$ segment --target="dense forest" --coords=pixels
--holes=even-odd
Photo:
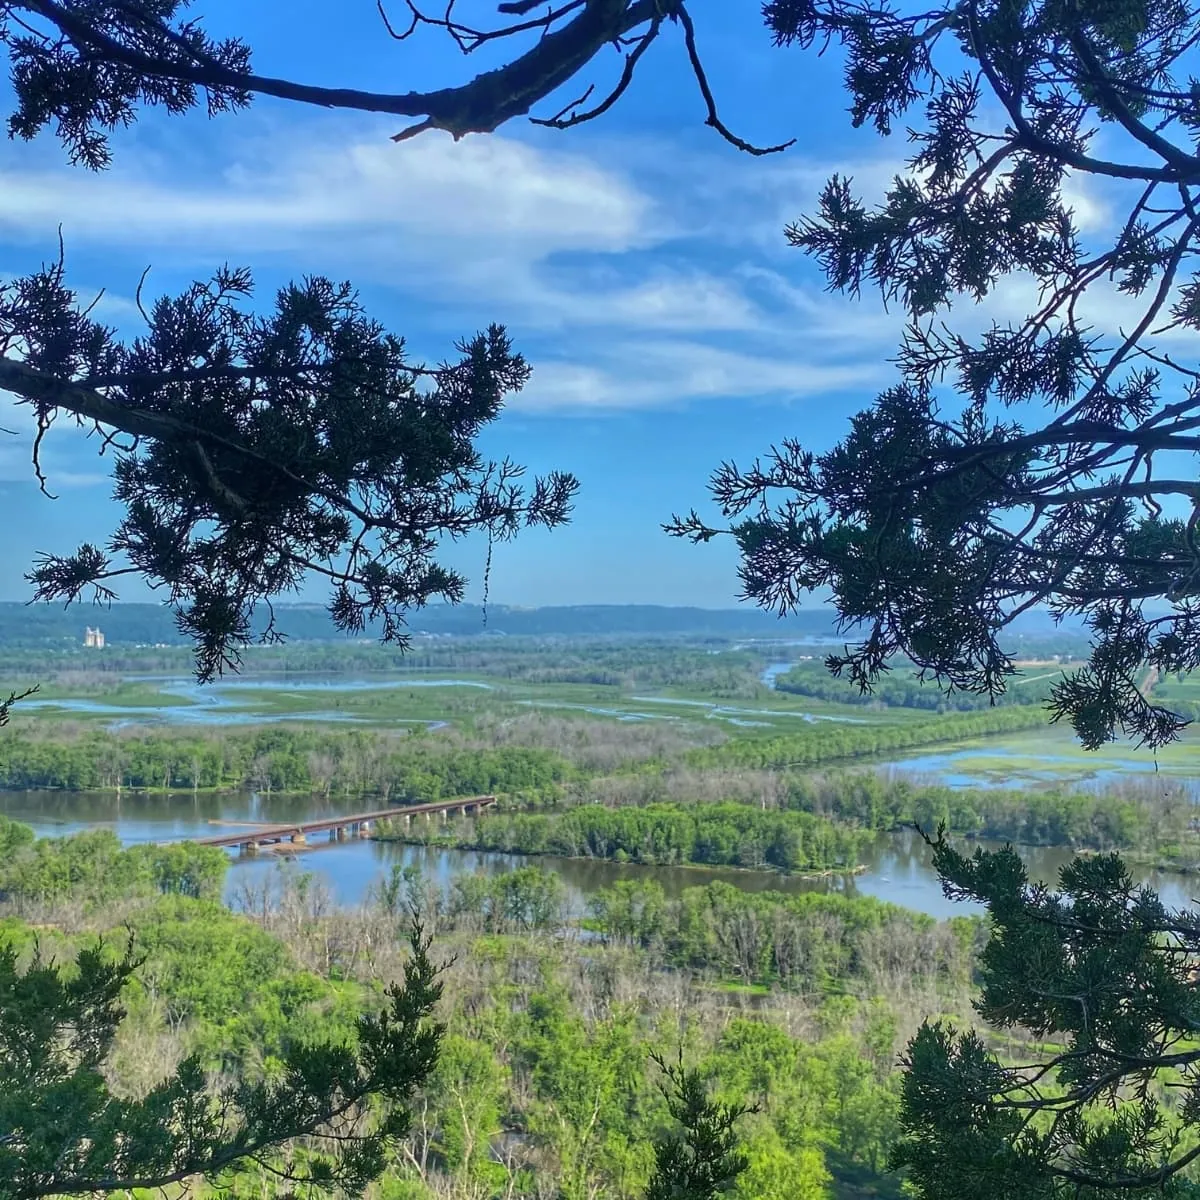
[[[112,831],[96,830],[58,839],[34,838],[31,828],[0,815],[0,896],[9,900],[46,903],[71,899],[89,904],[133,900],[163,892],[219,902],[230,859],[223,850],[185,842],[124,847]]]
[[[534,747],[500,747],[492,751],[457,749],[414,735],[320,729],[283,729],[266,726],[249,731],[127,733],[117,738],[102,730],[80,731],[72,738],[11,731],[0,741],[0,787],[16,789],[116,790],[120,788],[191,791],[223,788],[357,797],[370,795],[399,802],[421,802],[452,796],[547,788],[568,776],[571,767],[559,754]]]
[[[1045,725],[1045,710],[1036,706],[1016,706],[895,724],[857,724],[820,720],[794,733],[779,736],[733,739],[718,746],[690,751],[686,761],[698,767],[780,768],[789,767],[814,767],[845,759],[866,758],[924,746],[955,742],[994,734],[1018,732]]]
[[[791,872],[844,870],[852,866],[870,836],[915,826],[930,832],[943,825],[956,836],[1035,846],[1061,846],[1103,852],[1119,849],[1166,869],[1193,871],[1200,868],[1200,836],[1192,798],[1184,786],[1149,787],[1119,783],[1094,792],[1074,789],[965,789],[881,779],[877,774],[864,772],[819,778],[794,773],[781,781],[770,809],[748,802],[678,801],[608,808],[591,803],[544,812],[521,811],[529,806],[514,796],[475,819],[434,826],[424,823],[383,822],[376,828],[379,838],[519,854],[592,858],[660,865],[685,864],[770,869]]]
[[[463,847],[520,854],[594,858],[659,865],[687,864],[775,869],[788,873],[854,869],[865,832],[800,811],[766,811],[741,804],[689,805],[675,803],[616,809],[587,804],[556,813],[488,813],[451,837],[453,844]],[[444,839],[445,834],[429,834],[418,824],[407,829],[403,822],[392,820],[379,823],[375,837],[418,841]]]
[[[263,727],[251,729],[123,731],[117,736],[99,729],[48,732],[31,728],[10,730],[0,744],[0,788],[61,788],[71,790],[252,788],[256,790],[352,796],[375,795],[386,799],[429,800],[442,796],[547,788],[570,774],[562,754],[538,747],[473,745],[470,750],[428,736],[380,731]],[[687,752],[683,761],[697,768],[779,769],[816,766],[1035,727],[1045,718],[1040,709],[1015,707],[894,725],[821,722],[787,735],[736,739]],[[662,769],[667,763],[641,761],[636,770]]]
[[[162,877],[142,876],[139,854],[90,837],[39,843],[7,824],[4,887],[11,916],[0,918],[0,935],[27,960],[34,950],[60,960],[100,936],[119,946],[132,930],[141,960],[109,1070],[116,1086],[140,1096],[183,1054],[197,1054],[210,1069],[248,1074],[270,1070],[273,1050],[289,1039],[319,1043],[348,1035],[357,1015],[402,967],[404,914],[415,904],[425,912],[447,961],[446,1038],[436,1074],[416,1099],[416,1121],[388,1164],[380,1195],[416,1200],[510,1194],[639,1197],[653,1165],[648,1148],[667,1120],[653,1054],[672,1058],[682,1046],[718,1096],[757,1107],[740,1130],[751,1165],[734,1194],[742,1200],[820,1200],[837,1195],[899,1196],[898,1181],[886,1174],[887,1147],[895,1136],[898,1094],[896,1055],[919,1013],[932,1005],[965,1014],[982,924],[968,919],[942,924],[875,901],[833,896],[749,896],[721,884],[697,887],[670,903],[653,884],[620,885],[594,897],[582,941],[565,910],[560,879],[533,867],[492,876],[461,876],[446,890],[416,872],[396,869],[361,910],[330,908],[319,879],[284,869],[265,889],[245,889],[231,911]],[[268,1166],[247,1168],[228,1182],[236,1197],[276,1195]],[[107,879],[114,872],[146,883],[119,897]],[[51,863],[64,883],[46,886]]]

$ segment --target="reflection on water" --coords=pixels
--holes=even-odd
[[[299,855],[300,865],[325,877],[340,904],[358,905],[392,863],[417,866],[445,886],[455,875],[480,871],[499,873],[533,861],[561,875],[577,913],[583,911],[588,895],[621,879],[656,879],[669,896],[719,879],[745,891],[834,891],[873,896],[941,918],[976,911],[973,906],[946,900],[930,863],[928,848],[913,833],[880,836],[866,855],[866,871],[857,875],[803,879],[767,872],[643,866],[588,860],[520,857],[366,841],[349,841],[316,848]],[[147,796],[48,792],[0,793],[0,813],[31,824],[40,836],[60,836],[90,828],[110,828],[127,844],[206,836],[237,831],[240,822],[284,823],[361,810],[361,804],[324,802],[317,798],[269,797],[260,794]],[[228,876],[228,895],[266,882],[280,863],[270,854],[256,860],[238,860]],[[1167,904],[1178,907],[1190,904],[1200,882],[1184,876],[1143,872],[1140,877],[1158,890]],[[1060,848],[1021,848],[1032,878],[1053,884],[1071,854]]]

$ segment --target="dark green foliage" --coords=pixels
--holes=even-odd
[[[115,495],[126,512],[106,551],[87,544],[70,557],[44,556],[30,575],[37,599],[74,601],[88,592],[111,599],[108,581],[132,569],[166,589],[181,632],[195,642],[197,675],[206,680],[239,661],[239,651],[252,639],[255,608],[296,589],[311,569],[332,581],[329,615],[340,630],[359,633],[369,618],[386,640],[403,642],[403,612],[438,597],[453,603],[462,597],[463,578],[436,563],[437,537],[481,530],[504,540],[524,525],[556,525],[566,519],[577,484],[559,473],[537,481],[527,497],[517,481],[522,472],[512,462],[485,463],[474,447],[476,437],[500,412],[505,395],[522,387],[530,372],[498,326],[459,346],[460,361],[430,370],[409,361],[403,342],[366,315],[349,285],[316,278],[280,290],[267,317],[248,312],[250,273],[227,268],[175,298],[162,298],[150,309],[146,334],[128,343],[92,320],[65,283],[61,262],[6,286],[0,294],[0,380],[36,413],[41,438],[59,417],[97,423],[139,439],[117,455]],[[269,640],[276,632],[270,618],[257,636]]]
[[[268,1079],[238,1078],[211,1086],[199,1058],[189,1058],[141,1100],[119,1099],[110,1093],[101,1070],[123,1016],[119,996],[138,966],[132,950],[116,960],[102,946],[81,951],[70,973],[38,960],[21,972],[14,949],[0,948],[0,1196],[5,1200],[34,1200],[38,1197],[161,1187],[200,1174],[216,1181],[236,1167],[259,1161],[298,1186],[359,1192],[384,1168],[388,1148],[408,1130],[407,1102],[433,1069],[443,1029],[430,1018],[442,988],[419,929],[414,928],[403,984],[391,988],[383,1011],[360,1017],[353,1035],[344,1042],[290,1043],[283,1047],[281,1069]]]
[[[1076,860],[1063,870],[1058,892],[1030,884],[1020,861],[1011,849],[965,857],[940,838],[934,844],[935,861],[950,896],[972,898],[988,905],[993,930],[980,959],[980,1016],[995,1026],[1022,1029],[1046,1043],[1040,1061],[1003,1064],[977,1033],[957,1034],[940,1022],[924,1027],[910,1047],[902,1101],[903,1138],[895,1155],[922,1198],[1005,1197],[1191,1196],[1200,1184],[1194,1169],[1200,1082],[1195,1034],[1200,1014],[1195,978],[1200,956],[1200,922],[1193,913],[1167,911],[1150,888],[1135,887],[1117,855]]]
[[[1092,640],[1089,663],[1053,687],[1051,714],[1070,722],[1084,745],[1093,749],[1123,732],[1156,747],[1175,738],[1185,721],[1140,691],[1148,666],[1170,673],[1200,667],[1200,550],[1195,535],[1200,489],[1195,477],[1200,401],[1193,362],[1163,339],[1191,335],[1200,324],[1195,276],[1197,152],[1200,8],[1183,0],[1000,0],[907,7],[845,0],[774,0],[764,9],[768,26],[780,45],[842,43],[853,120],[887,134],[902,122],[913,130],[912,172],[896,178],[876,207],[862,200],[847,177],[828,182],[816,213],[788,229],[790,243],[817,259],[832,288],[853,294],[870,287],[910,318],[899,357],[901,378],[855,419],[843,441],[820,455],[791,440],[746,470],[728,462],[715,475],[711,492],[728,524],[717,529],[693,512],[668,527],[699,542],[729,532],[740,547],[744,591],[765,607],[790,612],[809,591],[830,594],[855,644],[828,659],[829,669],[867,691],[900,654],[941,686],[997,696],[1015,671],[1002,639],[1006,624],[1035,604],[1086,621]],[[1025,279],[1032,283],[1029,316],[972,334],[955,326],[956,306]],[[1098,239],[1080,230],[1067,189],[1068,177],[1109,180],[1116,220]],[[1113,286],[1130,301],[1120,332],[1094,325]]]
[[[8,123],[10,135],[30,139],[49,125],[68,151],[72,161],[95,169],[109,165],[110,153],[106,134],[132,122],[140,105],[161,106],[173,114],[185,112],[203,99],[211,115],[245,106],[250,97],[241,87],[207,82],[201,90],[192,81],[170,78],[162,72],[136,71],[104,55],[81,54],[67,41],[39,37],[18,13],[57,15],[58,5],[6,4],[0,11],[0,38],[10,51],[16,108]],[[59,10],[64,21],[94,19],[105,35],[151,60],[181,65],[202,61],[229,73],[243,73],[249,65],[249,49],[235,38],[217,42],[207,37],[196,22],[183,18],[188,0],[143,0],[139,3],[108,2],[90,6],[86,19],[75,4]]]
[[[773,153],[793,143],[758,149],[733,134],[719,118],[696,46],[694,26],[682,0],[588,0],[540,11],[534,0],[511,0],[496,6],[501,16],[489,27],[477,28],[412,7],[408,30],[396,30],[384,18],[383,30],[396,41],[406,41],[424,25],[451,36],[462,52],[538,30],[532,46],[464,85],[392,94],[364,92],[353,78],[332,89],[253,74],[248,46],[236,38],[212,42],[195,19],[184,19],[182,0],[103,0],[83,6],[51,0],[11,0],[0,7],[0,41],[10,52],[17,103],[9,131],[28,138],[50,123],[74,159],[96,167],[108,162],[107,132],[134,119],[138,105],[162,106],[172,113],[184,112],[206,97],[210,114],[243,107],[254,93],[302,103],[422,119],[394,136],[400,142],[431,128],[450,132],[456,140],[467,133],[491,132],[510,119],[521,117],[560,88],[574,89],[571,79],[613,43],[631,46],[626,67],[606,101],[582,108],[594,85],[575,104],[535,122],[564,129],[600,116],[625,92],[638,61],[657,38],[667,17],[683,27],[688,62],[709,112],[707,124],[738,149],[755,154]]]
[[[701,805],[657,804],[639,808],[586,805],[556,813],[512,814],[488,812],[454,838],[459,845],[495,851],[668,864],[690,863],[776,869],[786,872],[853,868],[865,838],[862,832],[805,813],[769,811],[738,804]],[[420,824],[406,828],[393,820],[380,830],[380,836],[424,840]]]
[[[655,1146],[655,1171],[645,1193],[645,1200],[712,1200],[729,1192],[748,1165],[748,1158],[740,1151],[736,1127],[739,1120],[749,1109],[744,1106],[727,1105],[711,1099],[703,1078],[697,1070],[684,1067],[681,1053],[679,1063],[670,1063],[656,1054],[654,1060],[663,1074],[662,1087],[670,1116],[679,1126],[678,1131],[658,1141]]]

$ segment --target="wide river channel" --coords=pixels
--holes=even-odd
[[[231,900],[270,883],[280,869],[312,870],[325,878],[339,904],[361,904],[392,863],[417,866],[443,884],[459,873],[504,871],[534,861],[556,871],[565,880],[574,911],[584,912],[589,894],[618,880],[653,876],[669,894],[719,879],[749,891],[839,891],[870,895],[939,917],[972,911],[971,906],[946,900],[924,844],[912,833],[881,835],[865,856],[862,873],[802,879],[770,872],[630,865],[590,860],[521,857],[366,841],[326,844],[321,840],[290,864],[270,853],[256,859],[237,858],[228,876],[227,895]],[[0,792],[0,813],[32,825],[40,836],[60,836],[90,828],[111,828],[125,843],[174,841],[238,831],[238,823],[299,822],[363,809],[363,803],[332,806],[316,798],[266,797],[251,793],[211,796],[30,792]],[[879,768],[956,787],[1039,786],[1049,782],[1092,788],[1155,770],[1146,753],[1117,745],[1082,759],[1068,729],[979,740],[902,757]],[[45,701],[48,708],[110,714],[113,726],[166,723],[239,724],[270,720],[256,702],[256,692],[281,683],[267,678],[224,681],[201,688],[189,679],[159,679],[166,704],[129,710],[85,700]],[[638,696],[630,706],[590,710],[620,720],[672,720],[670,705],[687,705],[689,714],[732,724],[758,724],[762,709]],[[289,679],[288,691],[318,694],[382,687],[490,687],[488,683],[464,679],[405,678],[393,680],[349,680],[343,677]],[[1200,893],[1200,877],[1142,872],[1142,876],[1171,905],[1184,906]],[[1021,848],[1032,878],[1053,884],[1071,852],[1060,848]],[[1200,746],[1159,768],[1200,797]],[[760,677],[769,688],[790,663],[770,662]],[[337,712],[308,711],[291,715],[304,720],[334,719]],[[791,710],[773,715],[804,721],[830,719]],[[665,706],[646,712],[647,703]],[[446,722],[423,722],[435,728]]]
[[[565,882],[574,911],[583,913],[589,895],[617,880],[654,877],[671,896],[686,888],[721,879],[747,891],[840,891],[873,896],[941,918],[972,911],[971,906],[946,900],[930,864],[928,849],[913,834],[880,835],[865,857],[865,871],[854,875],[805,878],[784,876],[771,872],[618,864],[595,860],[532,858],[366,841],[326,844],[322,839],[289,863],[269,853],[250,860],[236,856],[227,877],[227,897],[232,900],[270,883],[280,870],[311,870],[325,878],[337,902],[352,906],[363,902],[392,863],[417,866],[444,885],[459,873],[502,872],[532,861],[555,871]],[[0,793],[0,813],[32,825],[40,836],[61,836],[85,829],[110,828],[127,844],[210,836],[239,830],[238,822],[284,823],[361,810],[361,805],[326,804],[317,799],[246,794],[210,795],[126,795],[29,791]],[[1185,906],[1200,892],[1200,877],[1150,872],[1141,874],[1171,906]],[[1031,876],[1053,884],[1071,853],[1061,848],[1022,848]]]

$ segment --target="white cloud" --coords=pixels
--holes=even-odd
[[[403,330],[406,305],[445,324],[494,316],[510,325],[538,369],[535,385],[515,406],[527,409],[641,407],[715,396],[807,395],[854,385],[876,373],[882,351],[856,365],[867,341],[889,338],[894,322],[865,320],[861,307],[808,290],[768,267],[748,228],[785,197],[802,204],[828,172],[825,167],[800,160],[743,178],[737,171],[713,175],[711,159],[668,163],[614,146],[587,159],[558,141],[528,144],[500,136],[453,141],[433,136],[398,146],[359,122],[339,141],[307,139],[295,124],[222,150],[224,158],[205,173],[179,179],[150,157],[126,154],[111,173],[95,175],[64,169],[0,170],[0,238],[50,242],[61,220],[69,245],[198,275],[220,260],[286,263],[288,269],[345,275],[394,290]],[[102,318],[137,325],[132,304],[118,296],[100,302]],[[714,334],[742,343],[722,349],[712,344]],[[777,222],[772,257],[784,253]],[[754,192],[755,177],[766,184],[766,196]]]
[[[67,170],[0,170],[0,237],[51,244],[61,221],[69,246],[120,250],[167,268],[208,270],[214,262],[232,258],[253,264],[283,259],[298,269],[344,273],[446,305],[502,308],[507,322],[548,329],[570,324],[674,330],[733,330],[757,327],[766,317],[735,288],[693,260],[665,267],[640,256],[678,236],[682,228],[668,207],[623,171],[563,150],[540,149],[500,136],[453,141],[433,136],[399,146],[359,128],[343,142],[310,143],[286,134],[241,145],[215,178],[171,179],[156,164],[127,157],[111,173],[96,175]],[[557,257],[586,255],[593,266],[555,269]],[[118,303],[103,315],[113,320],[132,313]]]
[[[897,155],[745,160],[721,170],[720,153],[669,152],[648,141],[593,141],[586,157],[572,142],[545,139],[528,144],[503,135],[452,140],[430,135],[396,147],[382,126],[346,121],[339,140],[311,138],[303,125],[260,127],[254,138],[222,146],[219,160],[183,179],[134,147],[109,174],[14,166],[0,172],[0,237],[52,244],[60,221],[69,245],[119,256],[136,272],[144,262],[200,275],[221,259],[356,278],[395,295],[396,327],[405,330],[407,312],[462,332],[482,319],[503,319],[535,365],[534,383],[512,406],[530,412],[650,407],[706,398],[797,397],[853,390],[886,381],[904,319],[868,292],[859,300],[825,292],[816,266],[784,244],[782,225],[813,209],[821,186],[835,172],[852,177],[869,200],[877,199],[904,164]],[[954,321],[972,329],[995,315],[1028,313],[1028,286],[1006,280],[986,306],[959,308]],[[1070,198],[1085,228],[1099,229],[1112,219],[1105,201],[1087,182],[1071,181]],[[137,313],[128,299],[105,296],[96,315],[134,326]]]
[[[246,142],[218,181],[170,181],[135,165],[122,165],[103,175],[63,169],[30,173],[12,169],[0,172],[0,229],[10,235],[52,237],[60,221],[71,240],[87,238],[142,247],[178,247],[185,238],[193,249],[228,251],[312,248],[314,238],[349,236],[367,242],[384,232],[408,253],[452,241],[468,252],[536,245],[541,256],[565,249],[628,250],[656,236],[652,204],[626,180],[573,154],[548,155],[504,137],[470,139],[458,144],[439,138],[418,139],[401,147],[362,135],[346,144]]]
[[[675,406],[694,400],[767,398],[788,401],[823,393],[861,389],[872,394],[887,379],[891,369],[880,357],[857,361],[823,362],[766,354],[757,355],[685,341],[657,341],[622,345],[620,359],[609,356],[592,363],[542,361],[537,364],[530,385],[509,403],[511,410],[530,413],[577,410],[581,412]]]

